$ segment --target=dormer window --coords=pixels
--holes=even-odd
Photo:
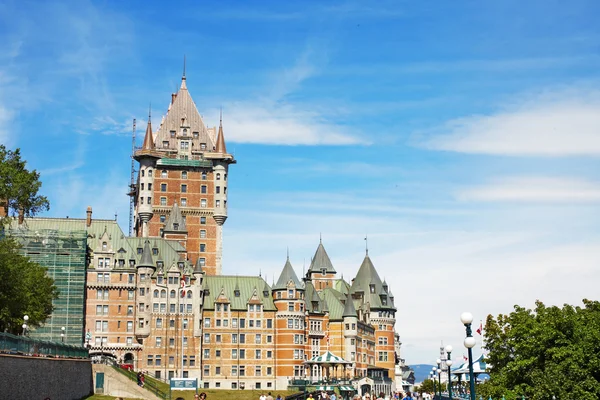
[[[176,131],[170,131],[170,136],[171,138],[175,138],[176,134]]]
[[[187,136],[187,129],[183,129],[183,136]]]
[[[155,256],[158,255],[158,248],[153,248],[152,250],[152,254]]]
[[[182,262],[178,262],[178,268],[182,269],[184,267],[184,263]]]
[[[264,290],[263,293],[263,297],[268,297],[268,293],[269,294],[267,290]]]
[[[200,146],[201,150],[206,150],[206,143],[201,143]]]
[[[107,250],[107,242],[102,242],[102,250],[105,251]]]
[[[326,272],[326,268],[322,268],[321,271],[322,275],[325,276],[327,271]]]
[[[157,268],[163,268],[163,264],[164,265],[162,261],[158,261],[157,264]],[[159,283],[162,283],[162,278],[164,277],[160,276],[159,279]]]
[[[138,247],[137,250],[137,254],[142,254],[143,250],[143,249],[142,247]]]
[[[163,148],[167,148],[168,150],[169,146],[169,141],[164,141],[162,142]]]
[[[194,133],[193,131],[193,138],[196,139],[199,137],[199,132],[195,131]]]
[[[240,291],[241,290],[237,289],[235,290],[234,291],[234,296],[236,297],[240,297]]]
[[[177,223],[173,223],[173,230],[178,230],[179,228],[179,224]]]
[[[369,285],[370,289],[370,293],[375,293],[375,285],[373,284],[371,284]]]

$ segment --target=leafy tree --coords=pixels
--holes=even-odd
[[[7,331],[14,334],[20,333],[24,314],[29,316],[28,326],[38,326],[47,319],[53,310],[52,301],[58,297],[59,292],[52,278],[46,275],[46,269],[25,256],[19,254],[19,244],[11,238],[5,238],[0,241],[0,331]]]
[[[22,160],[19,148],[14,151],[6,149],[5,145],[0,145],[0,207],[4,208],[0,212],[0,225],[4,226],[9,223],[9,215],[14,215],[22,211],[27,218],[38,213],[49,209],[49,203],[46,197],[37,194],[42,184],[39,179],[40,175],[36,170],[30,171],[26,168],[26,161]]]
[[[485,358],[491,368],[489,382],[481,386],[477,393],[495,398],[505,395],[507,400],[519,398],[523,395],[531,399],[550,399],[553,395],[558,399],[578,399],[583,400],[600,398],[600,302],[583,299],[583,306],[546,307],[543,303],[538,301],[533,311],[516,305],[509,315],[488,316],[486,322],[486,347],[490,354]]]
[[[425,393],[433,393],[434,391],[434,381],[431,379],[425,379],[419,386],[417,390],[420,394]]]

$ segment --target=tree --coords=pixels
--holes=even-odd
[[[5,238],[0,241],[0,331],[7,331],[14,334],[21,333],[24,314],[29,316],[28,325],[35,327],[44,322],[53,311],[52,301],[58,297],[59,292],[52,278],[46,275],[46,269],[25,256],[19,254],[19,245],[13,238]]]
[[[0,226],[6,226],[10,221],[9,216],[23,212],[24,216],[29,217],[41,212],[49,209],[49,203],[46,197],[38,194],[42,184],[39,179],[40,175],[36,170],[30,171],[26,168],[26,161],[22,160],[19,148],[14,151],[6,149],[5,145],[0,145],[0,207],[4,207],[0,215]]]
[[[425,379],[419,386],[417,390],[420,394],[425,393],[433,393],[434,391],[434,380],[430,379]]]
[[[566,305],[562,307],[546,307],[543,303],[538,301],[533,311],[516,305],[509,315],[488,316],[486,322],[486,347],[489,352],[486,360],[491,367],[490,381],[481,387],[480,394],[495,398],[505,395],[507,400],[518,398],[524,395],[531,399],[549,399],[554,396],[558,399],[574,398],[583,400],[600,398],[600,302],[583,299],[583,307]]]

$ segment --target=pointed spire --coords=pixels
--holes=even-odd
[[[141,258],[139,263],[137,266],[138,268],[142,267],[146,267],[155,268],[150,247],[150,241],[146,240],[143,248]]]
[[[183,218],[177,202],[175,202],[172,207],[171,211],[165,225],[164,232],[179,232],[183,233],[187,232],[186,224]]]
[[[196,274],[201,274],[202,272],[202,266],[200,262],[200,257],[199,257],[196,262],[195,264],[193,273]]]
[[[368,235],[365,235],[365,246],[366,254],[368,257]]]
[[[296,288],[301,288],[302,286],[290,262],[288,257],[285,264],[283,269],[277,282],[273,287],[273,289],[286,289],[288,284],[291,280],[295,284]]]
[[[216,147],[215,151],[218,153],[225,154],[227,153],[222,124],[222,111],[221,109],[220,118],[220,122],[217,139]]]
[[[151,107],[150,105],[148,120],[147,127],[144,140],[142,149],[145,150],[153,150],[154,148],[154,143],[152,131],[151,120]]]
[[[324,268],[327,273],[331,273],[335,274],[336,272],[326,251],[323,245],[321,239],[320,242],[313,258],[311,262],[308,273],[317,273],[315,272],[321,273]]]
[[[187,90],[186,81],[186,57],[184,53],[184,55],[183,70],[181,86],[180,89],[185,90]]]

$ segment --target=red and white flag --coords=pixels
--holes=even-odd
[[[483,326],[481,321],[480,324],[479,328],[475,331],[480,335],[482,335],[483,330]]]

